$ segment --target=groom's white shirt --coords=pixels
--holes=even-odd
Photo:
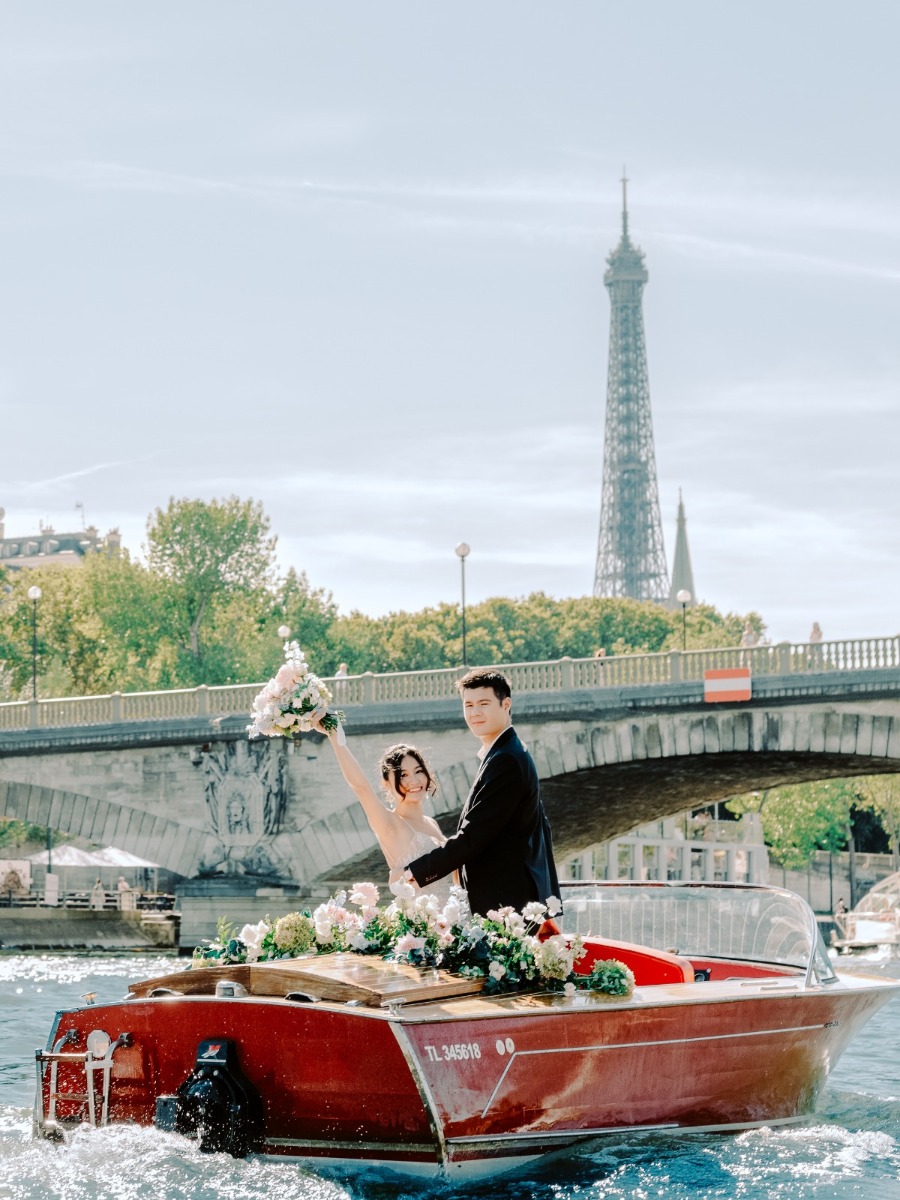
[[[482,762],[495,743],[512,727],[512,723],[511,723],[499,732],[493,740],[487,744],[483,744],[476,754]]]

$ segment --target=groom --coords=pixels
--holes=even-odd
[[[405,874],[422,888],[458,869],[472,912],[480,914],[508,905],[520,912],[531,901],[545,902],[560,893],[553,857],[550,827],[541,802],[538,777],[534,762],[512,726],[510,683],[500,671],[477,668],[467,673],[456,685],[462,696],[464,718],[472,733],[482,742],[481,764],[460,816],[458,830],[445,844],[409,863]]]

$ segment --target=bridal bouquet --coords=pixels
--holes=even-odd
[[[308,732],[313,728],[312,713],[332,703],[332,694],[319,677],[310,671],[303,652],[295,640],[284,644],[285,661],[276,674],[263,688],[254,700],[248,732],[251,739],[260,736],[293,738],[297,733]],[[326,732],[333,733],[344,721],[344,712],[327,714],[320,724]]]

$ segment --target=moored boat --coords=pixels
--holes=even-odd
[[[853,908],[834,918],[840,934],[833,943],[836,948],[844,952],[882,950],[897,954],[900,950],[900,872],[896,872],[883,879],[864,895]]]
[[[488,995],[483,980],[351,952],[193,969],[135,984],[120,1003],[84,1006],[58,1013],[46,1049],[37,1052],[35,1131],[59,1139],[77,1125],[129,1121],[195,1136],[205,1149],[337,1162],[376,1163],[418,1173],[486,1174],[613,1132],[731,1130],[803,1120],[813,1109],[828,1072],[858,1029],[900,989],[898,981],[835,973],[806,902],[782,889],[739,885],[612,883],[568,886],[564,893],[566,932],[584,938],[587,950],[576,969],[586,973],[597,960],[617,959],[632,971],[636,987],[626,998],[591,991],[536,990]]]

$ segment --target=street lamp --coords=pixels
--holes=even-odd
[[[42,596],[42,591],[40,587],[34,585],[28,589],[27,596],[33,603],[32,618],[32,668],[33,700],[37,701],[37,605]]]
[[[680,589],[676,595],[676,600],[682,605],[683,627],[683,651],[686,650],[686,607],[692,601],[692,596],[691,592],[685,589]]]
[[[455,546],[455,553],[460,558],[461,572],[461,589],[462,633],[462,654],[463,666],[467,666],[466,623],[465,580],[465,561],[470,552],[470,547],[466,542],[461,542]]]
[[[280,625],[277,630],[277,635],[282,641],[287,640],[290,636],[290,628],[285,625]]]

